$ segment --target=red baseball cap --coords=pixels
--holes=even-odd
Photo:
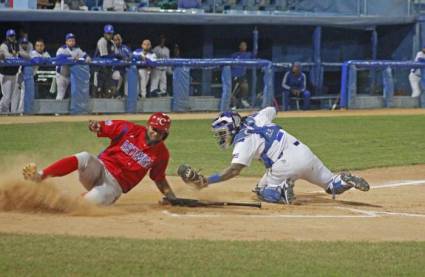
[[[148,125],[155,129],[156,130],[161,132],[168,133],[171,125],[171,121],[170,117],[166,114],[161,112],[157,112],[153,114],[152,114],[148,120]]]

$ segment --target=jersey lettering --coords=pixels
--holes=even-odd
[[[132,143],[127,140],[121,145],[121,150],[129,156],[141,166],[145,168],[149,168],[151,166],[152,162],[152,161],[148,155],[147,155],[136,146]]]

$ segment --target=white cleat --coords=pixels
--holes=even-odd
[[[25,180],[29,180],[35,182],[41,182],[42,180],[42,175],[37,171],[37,167],[35,163],[31,163],[27,165],[22,169],[22,173]]]

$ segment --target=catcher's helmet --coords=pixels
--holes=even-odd
[[[219,114],[217,118],[213,120],[212,125],[212,130],[217,140],[217,142],[222,149],[226,149],[232,144],[234,136],[236,135],[239,130],[241,123],[241,116],[236,112],[230,111],[226,111],[228,112],[223,112]]]
[[[171,120],[169,116],[167,114],[160,112],[156,112],[149,117],[148,121],[148,125],[152,127],[155,131],[168,134],[171,124]]]

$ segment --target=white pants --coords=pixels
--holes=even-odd
[[[79,179],[82,184],[88,191],[84,196],[85,199],[97,205],[111,205],[122,195],[122,189],[117,181],[104,166],[102,162],[93,155],[87,152],[82,152],[75,155],[77,157],[78,161]]]
[[[271,169],[267,170],[259,183],[259,186],[279,186],[288,179],[295,181],[298,179],[302,179],[319,186],[326,190],[331,182],[334,176],[333,174],[313,152],[305,145],[300,142],[297,145],[293,144],[297,141],[292,137],[288,137],[288,146],[286,150],[284,150],[282,158],[274,163]]]
[[[120,71],[116,70],[117,71],[114,71],[112,75],[112,79],[117,82],[117,84],[116,88],[118,92],[121,88],[124,83],[124,95],[127,96],[128,96],[128,84],[126,76],[126,74],[122,75]]]
[[[0,101],[0,112],[10,112],[15,113],[18,111],[20,92],[18,89],[17,82],[17,76],[15,75],[1,75],[1,87],[2,97]]]
[[[115,11],[124,11],[126,6],[124,2],[124,0],[104,0],[103,3],[103,10],[105,10],[105,11],[110,8],[111,8]]]
[[[154,91],[154,90],[158,89],[158,83],[159,85],[159,89],[161,94],[166,94],[167,90],[167,81],[166,70],[157,69],[153,69],[152,72],[151,83],[150,87],[150,91]]]
[[[147,94],[147,85],[149,81],[150,77],[150,69],[140,69],[138,70],[140,82],[140,95],[143,97],[141,98],[145,98]]]
[[[409,75],[409,81],[411,86],[412,92],[411,98],[412,97],[419,97],[421,93],[421,83],[420,85],[421,80],[421,76],[419,76],[416,74],[412,72]]]
[[[64,76],[59,73],[56,73],[57,94],[56,100],[63,100],[65,96],[67,89],[70,83],[70,77],[68,77]]]
[[[20,113],[23,113],[24,109],[24,104],[25,88],[25,82],[22,82],[20,85],[20,90],[19,88],[20,92],[19,92],[20,94],[19,103],[17,111]]]

